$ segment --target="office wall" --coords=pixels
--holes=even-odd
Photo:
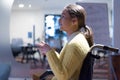
[[[32,35],[30,40],[28,37],[28,32],[32,32],[33,34],[33,26],[35,26],[35,32],[36,38],[40,37],[41,40],[44,36],[43,35],[44,28],[43,30],[44,21],[43,23],[44,19],[44,14],[39,12],[40,11],[34,10],[30,11],[32,10],[16,10],[18,11],[13,10],[11,14],[10,25],[10,39],[12,40],[14,38],[22,38],[25,44],[26,43],[32,43],[33,41],[32,37],[33,37]]]
[[[114,16],[113,14],[114,18],[114,26],[113,24],[114,28],[114,35],[113,42],[114,46],[119,48],[120,50],[120,0],[114,0],[114,7],[113,12],[114,10]]]
[[[10,22],[10,40],[12,40],[14,38],[22,38],[25,44],[26,43],[30,43],[28,42],[32,43],[33,40],[28,38],[28,32],[33,32],[33,29],[32,31],[34,24],[35,26],[35,36],[36,40],[38,38],[40,38],[40,40],[44,40],[44,34],[45,36],[44,29],[44,15],[47,14],[60,14],[61,12],[61,10],[25,10],[19,9],[21,10],[12,10]]]

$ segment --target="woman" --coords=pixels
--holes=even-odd
[[[85,10],[82,6],[74,4],[69,4],[71,5],[66,6],[62,12],[62,13],[61,17],[59,21],[60,25],[60,29],[63,31],[67,31],[66,32],[68,36],[68,41],[66,45],[63,48],[60,53],[58,53],[47,44],[44,42],[42,42],[39,44],[38,45],[41,52],[42,53],[47,57],[49,65],[55,76],[51,79],[54,80],[78,80],[81,68],[84,60],[90,48],[93,44],[92,32],[90,28],[87,26],[86,25],[85,20],[86,14]]]

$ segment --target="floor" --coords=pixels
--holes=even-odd
[[[9,80],[32,80],[32,78],[9,78]]]
[[[46,56],[41,56],[37,53],[34,55],[35,59],[34,60],[30,59],[29,60],[27,63],[25,58],[23,62],[22,59],[22,54],[19,54],[19,55],[15,57],[16,65],[14,64],[12,65],[16,66],[11,68],[13,68],[12,73],[9,79],[10,80],[32,80],[33,73],[34,74],[40,74],[44,72],[45,71],[47,70],[45,69],[49,69],[49,66],[45,57]],[[21,67],[21,64],[23,67],[23,65],[25,66],[21,69],[23,70],[18,70],[19,68],[18,67],[22,68]]]

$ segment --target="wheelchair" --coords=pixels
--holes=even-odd
[[[85,59],[84,60],[81,70],[80,74],[81,73],[83,73],[79,75],[79,80],[92,80],[93,76],[93,71],[94,63],[95,59],[100,59],[101,57],[99,53],[95,54],[94,53],[95,50],[99,49],[107,51],[112,51],[110,52],[118,53],[119,51],[119,49],[117,48],[112,47],[103,45],[101,44],[96,44],[92,46],[91,47]],[[45,80],[48,78],[46,77],[50,75],[54,75],[54,74],[51,70],[48,70],[44,72],[39,78],[39,80]],[[111,63],[112,68],[111,66],[112,69],[111,69],[113,73],[114,80],[119,80],[117,78],[114,70],[112,65]]]

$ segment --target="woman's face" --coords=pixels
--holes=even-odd
[[[72,23],[72,19],[69,14],[66,10],[63,10],[62,15],[61,13],[61,17],[59,21],[60,25],[60,29],[67,32],[70,30],[71,30]]]
[[[68,11],[64,9],[61,15],[61,17],[59,21],[60,25],[60,29],[67,32],[68,36],[69,35],[76,31],[77,29],[78,31],[78,21],[76,17],[72,18],[68,12],[66,12]]]

